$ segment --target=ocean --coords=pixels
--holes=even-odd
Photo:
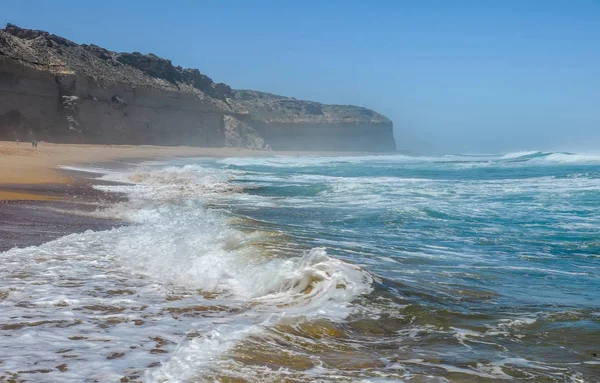
[[[211,382],[328,382],[486,382],[496,380],[544,382],[600,382],[600,155],[550,152],[522,152],[502,155],[452,155],[433,157],[394,155],[333,157],[194,158],[142,163],[122,169],[95,166],[76,169],[95,173],[100,180],[120,183],[98,182],[97,189],[125,194],[129,200],[87,215],[124,220],[130,224],[109,230],[69,235],[36,247],[16,248],[0,254],[0,376],[36,381],[86,381]]]

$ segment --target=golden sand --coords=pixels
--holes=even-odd
[[[56,198],[26,191],[20,192],[18,185],[69,184],[77,181],[58,170],[58,166],[96,163],[106,161],[126,159],[144,159],[186,157],[252,157],[281,155],[296,156],[316,154],[327,155],[333,153],[321,152],[291,152],[255,151],[247,149],[227,148],[162,147],[158,146],[63,144],[54,144],[41,142],[37,148],[32,148],[30,143],[22,143],[0,141],[0,200],[44,200]]]
[[[44,200],[56,200],[60,198],[53,196],[49,196],[41,194],[35,194],[23,192],[15,191],[6,191],[0,190],[0,201],[21,200],[37,201]]]
[[[80,145],[40,143],[37,148],[32,148],[29,143],[0,142],[0,200],[39,200],[52,199],[53,197],[46,196],[29,192],[18,192],[19,185],[68,184],[76,181],[57,170],[59,165],[87,164],[120,159],[134,158],[138,159],[161,158],[183,156],[207,156],[264,155],[265,153],[227,148],[158,147],[154,146],[136,146]]]

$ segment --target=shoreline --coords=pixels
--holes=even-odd
[[[59,166],[71,166],[86,165],[117,161],[131,160],[137,162],[148,160],[184,157],[216,157],[220,158],[233,157],[310,156],[347,156],[370,155],[383,155],[387,153],[357,152],[284,151],[260,151],[248,149],[228,148],[205,148],[180,146],[176,147],[139,145],[58,144],[41,142],[39,148],[31,148],[28,143],[23,143],[0,141],[0,202],[4,201],[27,200],[53,200],[43,192],[44,186],[53,185],[61,185],[68,188],[80,182],[80,177],[74,177],[61,170]],[[34,189],[30,185],[37,185]]]
[[[102,208],[125,199],[121,194],[100,192],[92,186],[104,182],[91,179],[92,174],[61,168],[61,166],[81,166],[98,165],[124,167],[144,161],[184,157],[215,157],[219,158],[234,157],[311,156],[348,156],[385,154],[379,153],[345,152],[257,151],[248,149],[228,148],[211,148],[117,145],[56,144],[42,142],[38,148],[33,148],[27,143],[0,141],[0,252],[16,247],[36,246],[69,234],[92,230],[104,230],[128,224],[117,220],[87,216],[83,213]]]
[[[70,234],[79,233],[89,230],[100,231],[107,230],[129,224],[125,221],[89,215],[89,213],[126,200],[124,196],[118,193],[109,193],[95,189],[92,185],[112,182],[90,179],[90,174],[69,170],[56,169],[60,176],[74,180],[68,184],[53,183],[49,184],[1,184],[0,196],[14,196],[13,200],[0,200],[0,253],[16,247],[22,248],[32,246],[37,246]]]

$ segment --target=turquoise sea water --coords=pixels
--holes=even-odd
[[[375,277],[375,290],[360,302],[367,307],[384,305],[386,314],[369,324],[371,331],[387,341],[395,340],[413,362],[401,363],[410,369],[445,376],[457,368],[535,380],[600,379],[600,329],[600,156],[559,153],[528,152],[497,156],[450,156],[427,158],[391,156],[361,158],[265,159],[257,160],[235,159],[218,162],[240,173],[233,181],[247,188],[247,198],[226,200],[234,213],[256,219],[259,225],[272,225],[306,248],[325,247],[329,255],[361,266]],[[458,381],[468,379],[453,371]]]
[[[600,155],[560,153],[524,152],[504,155],[301,157],[189,159],[139,164],[123,170],[86,168],[122,185],[98,184],[99,189],[127,194],[128,201],[94,214],[127,220],[131,224],[108,231],[74,234],[37,247],[13,250],[0,254],[5,264],[0,270],[0,360],[0,377],[23,371],[45,370],[49,381],[118,380],[123,376],[146,381],[300,382],[329,381],[486,382],[496,380],[547,382],[600,382]],[[69,370],[61,372],[54,367],[65,361]]]
[[[307,247],[326,246],[332,255],[362,265],[375,274],[444,299],[461,299],[448,291],[457,288],[490,290],[493,301],[481,303],[481,309],[497,310],[499,304],[529,313],[533,307],[555,310],[562,306],[577,309],[594,309],[600,306],[600,281],[598,272],[600,249],[600,164],[575,161],[578,156],[536,154],[514,158],[452,157],[419,159],[387,157],[301,160],[288,159],[246,160],[230,160],[225,168],[243,172],[233,181],[247,188],[248,198],[228,200],[235,213],[273,224]],[[559,156],[556,162],[549,160],[553,156]]]

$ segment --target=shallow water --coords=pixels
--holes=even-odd
[[[600,378],[600,208],[600,155],[524,152],[505,155],[423,157],[391,156],[347,157],[292,157],[176,160],[169,163],[146,163],[129,170],[100,169],[104,179],[127,183],[123,185],[97,185],[99,189],[126,193],[130,200],[94,215],[125,219],[135,224],[117,229],[70,235],[37,247],[16,249],[0,254],[0,376],[36,381],[118,381],[123,377],[143,381],[340,381],[483,382],[493,380],[595,382]]]

